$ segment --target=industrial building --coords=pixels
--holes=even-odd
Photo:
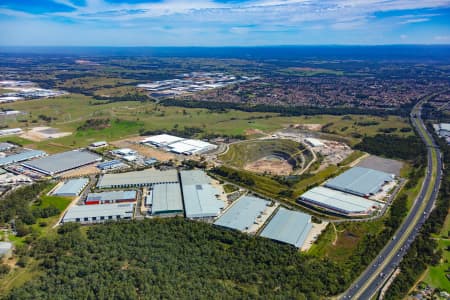
[[[185,212],[185,216],[188,218],[210,218],[218,216],[225,205],[224,202],[218,199],[219,191],[211,185],[211,180],[203,171],[197,170],[193,170],[189,171],[182,171],[180,172]]]
[[[445,139],[449,145],[450,143],[450,123],[441,123],[439,124],[434,124],[433,126],[438,136]]]
[[[310,146],[315,147],[323,147],[324,145],[324,143],[317,139],[313,138],[305,138],[305,142],[309,144]]]
[[[85,204],[88,205],[105,204],[118,203],[131,202],[135,202],[137,198],[137,191],[108,191],[110,192],[89,193],[85,200]]]
[[[177,154],[192,155],[197,154],[201,154],[213,150],[217,148],[217,146],[210,143],[199,140],[193,139],[186,139],[166,134],[162,134],[160,135],[153,136],[145,138],[141,142],[144,144],[149,144],[166,150]]]
[[[23,130],[20,128],[7,128],[9,129],[4,129],[0,130],[0,136],[4,136],[9,135],[19,134],[23,133]]]
[[[122,188],[151,186],[155,184],[170,183],[179,183],[177,170],[169,170],[161,171],[154,169],[145,169],[147,170],[121,173],[117,174],[105,174],[101,176],[96,187],[101,188]]]
[[[81,194],[81,193],[88,184],[90,179],[86,178],[78,178],[76,179],[71,179],[64,182],[60,187],[55,190],[52,194],[58,196],[62,196],[75,197]]]
[[[108,146],[108,143],[105,141],[100,141],[92,143],[90,145],[91,148],[99,148]]]
[[[219,226],[237,230],[242,231],[248,231],[254,223],[258,223],[258,220],[265,211],[272,202],[256,197],[248,196],[244,196],[234,202],[232,206],[220,217],[213,223]]]
[[[26,150],[23,152],[19,153],[0,158],[0,166],[3,166],[15,163],[21,162],[35,158],[42,157],[48,154],[45,152],[38,150]]]
[[[267,225],[261,233],[260,236],[298,247],[296,248],[301,248],[312,228],[311,217],[310,215],[296,211],[289,210],[285,208],[281,207]]]
[[[363,197],[368,197],[377,193],[378,193],[385,184],[395,179],[395,175],[367,168],[359,167],[355,167],[330,180],[325,183],[326,187]]]
[[[15,145],[7,142],[0,142],[0,152],[7,151],[12,149],[18,146]]]
[[[74,169],[94,163],[103,160],[100,156],[87,151],[73,150],[52,155],[25,163],[22,164],[23,166],[41,173],[52,176],[60,173]]]
[[[108,161],[100,163],[96,167],[103,171],[107,170],[111,170],[127,167],[126,163],[125,165],[121,160],[110,160],[112,161]]]
[[[299,197],[299,202],[338,214],[346,216],[366,216],[371,214],[375,210],[381,207],[380,203],[362,197],[336,190],[324,187],[316,187],[306,192]]]
[[[183,207],[182,196],[180,187],[179,183],[168,183],[166,184],[160,184],[154,185],[149,198],[151,203],[146,203],[151,205],[151,214],[155,216],[168,215],[183,215]]]
[[[87,224],[102,223],[107,221],[126,220],[132,219],[133,215],[134,205],[133,203],[123,203],[119,204],[90,205],[73,206],[67,211],[62,220],[62,223],[75,222],[83,224]]]

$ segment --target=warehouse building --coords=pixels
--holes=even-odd
[[[154,185],[152,190],[150,199],[151,199],[150,206],[151,204],[151,214],[154,216],[166,216],[183,215],[183,207],[182,196],[180,187],[179,183],[169,183],[165,184],[160,184]]]
[[[22,164],[23,166],[41,173],[52,176],[60,173],[74,169],[94,163],[102,160],[101,156],[86,151],[74,150],[56,154],[43,158],[38,159]]]
[[[213,223],[219,226],[237,230],[245,232],[249,230],[253,225],[258,223],[258,219],[260,218],[267,208],[272,202],[256,197],[249,196],[245,196],[235,201],[233,205],[219,218]]]
[[[315,138],[305,138],[305,142],[309,144],[310,146],[315,147],[323,147],[324,145],[324,143],[319,140]]]
[[[125,220],[129,220],[133,218],[134,203],[122,203],[120,204],[89,205],[78,206],[74,206],[68,209],[62,220],[62,223],[75,222],[83,224],[87,224],[102,223],[108,221]]]
[[[310,215],[296,211],[289,210],[285,208],[281,207],[267,225],[261,233],[260,236],[284,243],[292,245],[298,248],[302,247],[312,228],[311,217]]]
[[[18,146],[15,145],[7,142],[0,142],[0,152],[7,151],[12,149]]]
[[[131,202],[135,202],[137,198],[137,191],[112,191],[110,192],[89,193],[86,198],[85,203],[87,205],[105,204],[118,203]]]
[[[81,193],[88,184],[90,179],[86,178],[78,178],[76,179],[71,179],[64,182],[63,185],[56,189],[52,194],[58,196],[62,196],[75,197],[81,194]]]
[[[100,188],[119,188],[142,187],[146,186],[149,187],[155,184],[172,183],[179,183],[177,170],[169,170],[161,171],[154,169],[145,169],[147,170],[129,172],[114,174],[106,174],[102,175],[98,182],[97,187]]]
[[[0,158],[0,166],[3,166],[15,163],[21,162],[35,158],[42,157],[46,155],[46,153],[42,151],[38,150],[28,150],[28,149],[23,152],[15,154]]]
[[[324,187],[315,187],[300,196],[299,202],[303,203],[344,216],[365,216],[369,215],[381,207],[380,203],[362,197],[336,190],[331,189]]]
[[[375,194],[379,192],[385,184],[394,180],[395,175],[367,168],[361,167],[354,167],[345,172],[338,176],[326,182],[325,186],[329,188],[342,191],[348,193],[363,197],[368,197]]]
[[[164,134],[159,134],[161,135],[157,135],[149,137],[148,137],[142,140],[142,143],[146,144],[150,144],[157,147],[164,147],[170,144],[183,140],[185,138],[177,137],[172,135]]]
[[[218,199],[220,191],[211,185],[211,180],[203,171],[197,170],[193,170],[189,171],[181,171],[180,173],[185,212],[185,216],[188,218],[210,218],[217,217],[225,206],[224,202]]]

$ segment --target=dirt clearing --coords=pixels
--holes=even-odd
[[[119,148],[129,148],[134,150],[138,152],[142,156],[155,158],[160,161],[174,160],[176,157],[174,154],[157,149],[150,146],[140,144],[140,141],[144,138],[140,137],[134,137],[116,141],[109,143],[112,145]]]

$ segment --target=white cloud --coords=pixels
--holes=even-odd
[[[400,22],[400,24],[404,24],[421,23],[426,22],[430,20],[429,18],[416,18],[414,19],[410,19]]]

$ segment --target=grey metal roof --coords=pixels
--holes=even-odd
[[[167,213],[181,212],[183,211],[183,207],[181,191],[179,183],[170,183],[168,184],[160,184],[154,185],[151,197],[152,197],[152,215],[155,215]]]
[[[119,215],[122,217],[132,217],[134,204],[132,203],[123,203],[119,204],[108,204],[92,205],[72,206],[66,213],[63,219],[63,222],[67,222],[69,220],[73,220],[77,218],[84,218],[115,216]]]
[[[331,210],[348,214],[366,213],[374,207],[380,205],[379,203],[368,199],[351,194],[336,190],[331,189],[324,187],[316,187],[299,196],[300,198],[309,202],[313,204],[318,205]]]
[[[67,181],[61,186],[58,189],[53,192],[53,195],[78,195],[82,190],[89,182],[89,178],[78,178],[76,179],[71,179]]]
[[[85,151],[73,150],[52,155],[25,163],[21,164],[24,166],[36,170],[45,174],[51,175],[59,173],[79,167],[101,160],[101,158],[99,155],[89,152]]]
[[[211,183],[211,179],[210,178],[204,171],[200,170],[189,170],[187,171],[180,171],[180,175],[181,179],[183,185],[206,184],[210,184]]]
[[[0,151],[3,151],[11,149],[16,147],[16,145],[6,142],[0,142]]]
[[[8,242],[0,242],[0,257],[9,252],[12,248],[12,243]]]
[[[169,170],[161,171],[154,169],[145,169],[147,170],[139,171],[129,172],[114,174],[106,174],[101,177],[96,187],[103,188],[118,186],[148,185],[159,183],[171,183],[178,182],[178,175],[177,170]]]
[[[244,196],[236,201],[221,217],[213,223],[220,226],[238,230],[243,231],[248,229],[264,211],[271,202],[257,197],[248,196]]]
[[[13,163],[20,162],[34,158],[46,155],[46,153],[42,151],[38,150],[27,150],[21,153],[11,155],[6,157],[0,158],[0,166],[7,165]]]
[[[107,192],[91,193],[88,194],[86,201],[112,201],[128,199],[136,199],[137,196],[137,192],[132,190],[133,191],[111,191]]]
[[[286,209],[281,207],[263,230],[260,236],[268,238],[285,243],[293,245],[298,248],[302,247],[312,227],[310,215],[299,212]]]
[[[383,172],[367,168],[359,167],[354,167],[345,172],[338,176],[326,182],[325,186],[330,188],[339,190],[361,196],[364,196],[377,193],[385,183],[393,180],[393,174],[390,174]]]

